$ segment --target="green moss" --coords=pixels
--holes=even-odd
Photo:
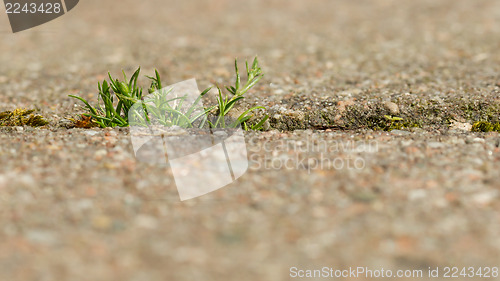
[[[500,104],[496,103],[489,103],[485,101],[468,101],[463,104],[460,107],[463,113],[463,118],[470,120],[484,120],[490,122],[496,122],[500,121],[499,119],[500,113]]]
[[[391,124],[386,128],[384,128],[385,131],[400,130],[402,130],[412,128],[421,128],[422,126],[420,122],[408,121],[403,121],[394,122]]]
[[[36,110],[30,109],[32,110],[18,108],[13,111],[6,111],[0,113],[0,126],[23,126],[25,125],[35,127],[43,126],[48,124],[49,122],[45,120],[42,116],[34,114],[32,113]]]
[[[399,117],[388,115],[387,109],[379,104],[375,104],[368,108],[366,108],[359,106],[350,106],[346,108],[346,112],[343,118],[343,127],[346,129],[366,128],[380,131],[402,130],[417,127],[422,127],[422,122],[416,119],[407,117]]]
[[[493,131],[500,132],[500,123],[496,122],[497,123],[493,123],[485,121],[481,121],[474,123],[471,129],[472,132],[491,132]]]
[[[401,130],[418,127],[419,128],[423,126],[419,123],[419,122],[407,120],[404,119],[399,117],[393,117],[386,115],[384,115],[384,122],[379,122],[377,126],[372,127],[371,129],[376,130],[390,131],[395,130]]]

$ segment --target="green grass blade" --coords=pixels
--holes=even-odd
[[[237,59],[235,59],[235,70],[236,76],[235,87],[233,87],[237,90],[235,92],[239,89],[241,81],[241,78],[240,78],[238,66]]]
[[[263,126],[268,119],[269,117],[267,114],[261,121],[254,125],[252,125],[251,129],[254,130],[259,130],[263,129]]]
[[[252,111],[256,110],[257,109],[265,109],[265,107],[261,106],[257,106],[252,108],[251,108],[242,113],[237,119],[239,120],[244,117],[249,113]]]
[[[95,109],[84,99],[80,97],[72,95],[69,95],[69,97],[75,98],[81,101],[85,104],[92,114],[97,115],[97,113]]]
[[[235,98],[234,98],[229,101],[225,106],[224,111],[224,116],[227,115],[228,112],[232,109],[236,102],[242,99],[244,99],[244,97],[240,96]]]

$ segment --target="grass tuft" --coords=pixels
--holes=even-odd
[[[113,78],[108,71],[109,83],[104,79],[102,83],[98,83],[98,103],[96,106],[92,106],[84,99],[78,96],[70,95],[68,96],[78,99],[84,103],[88,112],[84,115],[92,118],[92,122],[94,122],[103,128],[106,127],[125,127],[129,126],[128,119],[128,112],[134,103],[142,99],[142,88],[137,86],[137,80],[140,72],[140,68],[138,68],[127,82],[126,72],[123,72],[123,81]]]
[[[182,105],[187,97],[168,98],[169,90],[163,88],[161,78],[157,70],[155,70],[155,76],[145,76],[152,81],[148,92],[152,94],[143,99],[142,90],[137,84],[140,68],[136,70],[128,81],[124,72],[122,81],[115,79],[108,72],[109,82],[105,80],[98,84],[98,104],[93,106],[80,96],[68,95],[83,102],[87,111],[84,116],[91,118],[91,122],[97,124],[101,127],[129,127],[129,111],[136,102],[141,101],[146,103],[143,114],[146,110],[145,120],[140,116],[142,112],[132,112],[131,116],[138,119],[132,122],[144,125],[150,123],[149,117],[154,117],[155,122],[168,126],[174,125],[187,128],[194,127],[202,127],[206,124],[212,128],[233,128],[240,125],[246,130],[262,130],[269,116],[265,116],[260,122],[247,123],[254,116],[250,113],[265,107],[259,106],[253,107],[245,111],[232,121],[228,121],[227,114],[240,102],[244,99],[244,95],[258,83],[264,75],[256,56],[251,65],[246,62],[246,71],[247,79],[246,83],[242,84],[237,61],[235,59],[235,72],[236,76],[234,85],[224,87],[230,94],[223,94],[221,88],[217,87],[218,92],[217,103],[200,109],[201,99],[211,88],[205,89],[191,106],[184,112]],[[208,120],[207,115],[216,114],[214,120]]]
[[[246,93],[260,81],[264,75],[259,65],[257,56],[255,58],[250,68],[247,60],[246,63],[247,82],[243,85],[241,83],[241,77],[239,73],[238,64],[237,60],[235,60],[235,71],[236,77],[234,86],[225,86],[226,89],[232,96],[222,94],[222,90],[218,87],[218,98],[217,96],[218,106],[217,117],[215,121],[209,123],[212,128],[216,128],[220,127],[224,128],[229,127],[234,127],[241,125],[246,130],[262,130],[265,122],[269,117],[267,115],[260,121],[255,124],[248,125],[247,121],[253,117],[252,112],[259,109],[266,109],[262,106],[253,107],[245,111],[238,116],[237,119],[229,124],[226,124],[226,117],[230,111],[235,106],[237,102],[244,99],[244,94]]]

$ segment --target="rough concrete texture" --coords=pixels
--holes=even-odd
[[[469,131],[475,121],[499,122],[500,64],[500,2],[493,0],[398,1],[394,0],[358,1],[286,0],[260,1],[109,1],[84,0],[66,16],[28,31],[12,35],[6,16],[0,17],[0,112],[20,107],[35,108],[51,122],[47,127],[0,127],[0,280],[291,280],[290,268],[315,269],[325,266],[342,269],[363,266],[373,269],[412,269],[426,271],[440,266],[442,278],[446,266],[487,267],[500,266],[500,154],[498,133],[473,133]],[[95,102],[97,81],[105,79],[108,70],[117,77],[123,68],[129,74],[140,64],[143,74],[152,75],[156,67],[169,85],[195,76],[201,89],[212,84],[231,84],[234,58],[250,59],[257,54],[267,76],[247,97],[242,107],[265,105],[271,128],[266,132],[248,132],[246,138],[250,162],[250,170],[233,184],[198,199],[180,202],[172,175],[164,168],[135,162],[128,129],[69,129],[59,126],[64,119],[85,112],[77,101],[66,96],[75,93]],[[456,280],[472,280],[460,275]]]

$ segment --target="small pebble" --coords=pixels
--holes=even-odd
[[[472,126],[471,124],[465,122],[465,123],[460,122],[453,120],[451,124],[450,125],[450,129],[452,130],[469,131],[471,130]]]
[[[99,133],[99,132],[91,130],[87,130],[84,132],[86,135],[93,136]]]
[[[472,197],[472,199],[476,204],[481,205],[489,205],[497,196],[497,192],[490,191],[492,192],[484,192],[476,194]]]
[[[34,243],[46,245],[53,245],[57,243],[58,239],[54,233],[50,231],[42,230],[27,230],[25,234],[26,239]]]
[[[400,111],[398,105],[396,103],[388,101],[387,101],[383,103],[384,107],[391,113],[389,114],[396,115],[400,113]]]
[[[140,228],[149,229],[156,229],[158,225],[158,223],[157,219],[151,216],[145,215],[139,215],[135,218],[134,223],[135,225]]]
[[[418,189],[414,190],[411,190],[408,194],[408,198],[411,202],[412,201],[425,198],[427,197],[427,192],[423,189]]]
[[[390,134],[395,135],[407,135],[411,134],[410,132],[402,130],[392,130],[390,133]]]
[[[474,138],[472,141],[475,143],[483,143],[486,141],[482,138]]]
[[[227,133],[223,131],[216,131],[213,133],[215,136],[222,137],[226,137],[227,135]]]
[[[440,142],[429,142],[427,145],[427,147],[434,149],[437,149],[442,148],[446,146],[444,143]]]
[[[96,229],[101,230],[105,230],[110,228],[112,224],[112,220],[110,217],[101,215],[102,216],[97,216],[92,219],[92,226]]]

